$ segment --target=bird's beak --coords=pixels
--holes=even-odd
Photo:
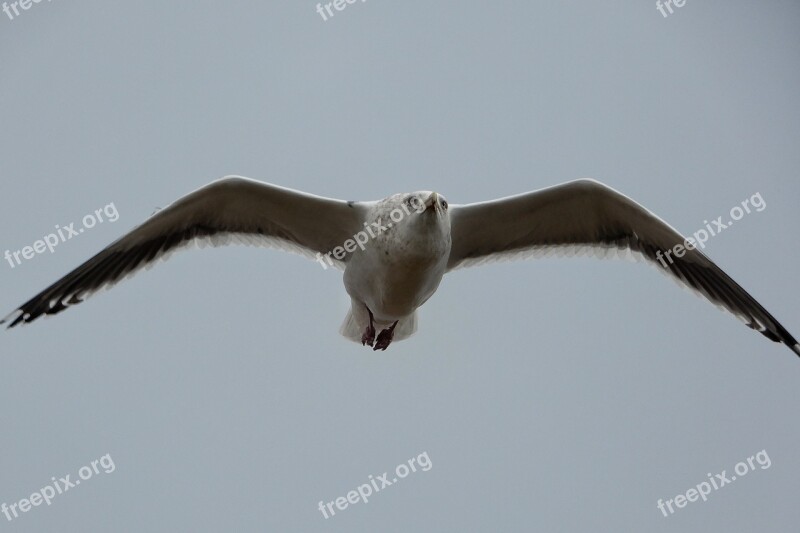
[[[439,197],[438,193],[434,192],[433,191],[424,204],[426,208],[434,207],[438,212],[439,208]]]

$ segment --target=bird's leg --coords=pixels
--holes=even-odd
[[[362,346],[365,345],[373,346],[375,338],[376,332],[374,326],[374,317],[370,309],[366,306],[369,316],[369,324],[366,329],[362,336]]]
[[[373,350],[385,350],[389,346],[392,341],[393,337],[393,333],[398,321],[395,321],[390,327],[385,329],[380,332],[373,348]]]

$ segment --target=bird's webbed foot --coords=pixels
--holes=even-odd
[[[372,350],[386,350],[392,341],[393,337],[393,333],[398,321],[396,321],[388,328],[382,330],[378,336],[374,346]]]
[[[376,334],[376,331],[374,327],[374,318],[372,312],[367,308],[369,315],[369,324],[365,330],[362,336],[362,346],[365,345],[373,346]]]

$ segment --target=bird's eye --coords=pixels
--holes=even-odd
[[[442,200],[441,204],[442,204],[443,209],[445,209],[445,211],[448,207],[448,204],[446,200]]]

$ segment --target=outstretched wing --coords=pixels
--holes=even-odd
[[[686,246],[686,238],[639,204],[601,183],[591,180],[580,180],[524,194],[492,201],[451,207],[451,222],[452,244],[448,270],[490,261],[523,257],[553,248],[592,247],[627,249],[644,257],[705,297],[714,304],[724,308],[773,341],[784,343],[800,356],[800,346],[791,334],[760,304],[703,253],[690,245],[682,256],[664,254],[678,244]]]
[[[179,248],[195,241],[206,241],[216,245],[238,242],[276,247],[314,257],[318,253],[325,254],[361,230],[361,208],[358,204],[319,197],[242,177],[226,177],[185,196],[157,213],[143,223],[22,305],[0,322],[10,322],[9,327],[32,321],[44,314],[56,314],[71,305],[79,303],[103,287],[110,286]]]

